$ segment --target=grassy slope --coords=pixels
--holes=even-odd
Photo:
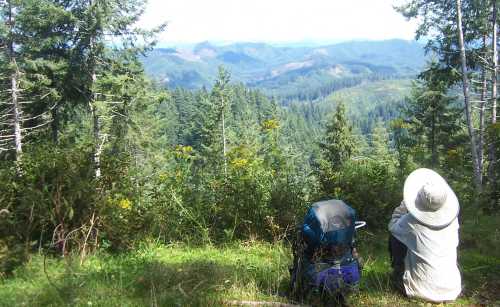
[[[249,242],[221,247],[188,247],[181,245],[158,246],[150,244],[127,254],[111,256],[104,254],[91,256],[83,266],[75,265],[67,266],[66,262],[48,258],[47,265],[48,280],[44,273],[43,257],[35,255],[29,264],[17,270],[14,277],[2,280],[0,286],[0,306],[45,306],[49,305],[94,306],[215,306],[225,305],[234,300],[252,300],[289,302],[285,295],[289,279],[287,269],[290,262],[290,250],[283,244],[272,244]],[[463,223],[460,262],[465,284],[465,295],[450,306],[492,305],[500,303],[500,295],[496,292],[500,285],[500,253],[497,247],[500,242],[500,229],[496,218],[477,218]],[[366,230],[359,233],[361,251],[365,260],[365,266],[360,293],[350,298],[353,306],[426,306],[430,304],[404,298],[390,290],[388,275],[389,266],[384,237],[377,237]]]
[[[348,108],[351,115],[359,114],[366,115],[369,111],[373,110],[376,106],[395,101],[402,101],[405,96],[409,94],[411,83],[409,79],[395,79],[393,80],[383,80],[372,82],[368,82],[352,87],[340,90],[335,92],[318,102],[319,106],[326,112],[330,112],[334,110],[338,102],[343,102]]]

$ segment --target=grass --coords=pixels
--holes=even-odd
[[[245,244],[241,243],[223,247],[189,247],[181,245],[145,245],[134,252],[121,255],[93,255],[82,265],[67,265],[63,260],[49,259],[47,277],[43,271],[43,256],[36,256],[24,267],[17,270],[14,278],[5,279],[0,287],[0,300],[2,306],[59,306],[63,305],[80,306],[194,306],[221,305],[226,301],[243,299],[252,300],[287,300],[279,295],[280,291],[285,290],[288,276],[287,267],[290,260],[288,251],[283,246],[260,243]]]
[[[324,112],[328,112],[334,109],[338,102],[342,102],[347,106],[349,114],[352,115],[367,114],[370,110],[374,110],[377,106],[393,102],[398,102],[404,99],[404,98],[410,91],[411,82],[407,79],[397,79],[393,80],[381,80],[363,83],[359,85],[339,90],[334,92],[320,101],[319,106],[323,108]]]
[[[26,265],[17,269],[14,276],[0,281],[0,306],[222,306],[234,301],[252,300],[259,301],[290,302],[286,295],[289,280],[288,269],[291,259],[289,247],[284,243],[241,242],[223,246],[190,247],[182,244],[172,245],[145,244],[132,252],[116,255],[99,253],[89,257],[83,265],[56,258],[47,258],[44,273],[44,256],[34,255]],[[497,291],[500,287],[500,253],[498,248],[500,241],[500,233],[497,218],[483,218],[472,219],[462,223],[460,261],[464,282],[464,295],[448,306],[485,306],[500,305],[500,296]],[[359,232],[361,251],[365,264],[360,292],[349,299],[353,306],[429,306],[429,303],[405,298],[391,290],[389,283],[389,265],[384,236],[375,236],[368,231]]]

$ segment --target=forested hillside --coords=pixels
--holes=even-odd
[[[365,232],[359,232],[360,252],[366,261],[361,293],[353,297],[356,305],[414,305],[418,303],[396,295],[389,286],[389,260],[386,252],[387,224],[392,211],[401,201],[404,181],[408,174],[421,166],[434,169],[444,176],[459,197],[461,231],[460,260],[467,285],[457,305],[498,304],[499,240],[498,236],[500,129],[497,119],[497,64],[496,17],[493,2],[464,1],[463,25],[457,21],[462,8],[453,1],[411,1],[398,9],[405,16],[419,20],[419,35],[428,35],[427,47],[433,58],[427,62],[422,43],[399,40],[342,43],[321,47],[275,47],[262,43],[240,43],[223,46],[201,43],[191,50],[154,48],[165,25],[146,30],[136,25],[147,3],[137,0],[5,0],[0,3],[0,305],[164,305],[232,305],[232,300],[276,300],[293,304],[287,293],[292,238],[307,209],[315,201],[332,198],[343,199],[357,211],[358,218],[369,223]]]
[[[191,49],[182,48],[156,49],[146,55],[143,61],[147,73],[169,88],[181,87],[193,89],[212,86],[218,65],[226,66],[232,73],[233,80],[260,89],[268,95],[277,96],[283,100],[298,99],[314,99],[328,95],[335,90],[359,84],[363,81],[413,76],[423,67],[425,59],[423,45],[415,42],[400,40],[374,42],[352,42],[316,47],[277,47],[261,43],[239,43],[222,46],[216,46],[207,42],[198,44]]]

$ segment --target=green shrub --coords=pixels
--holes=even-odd
[[[340,174],[337,193],[338,197],[344,200],[357,210],[359,219],[367,221],[371,227],[378,228],[384,228],[389,220],[393,208],[400,204],[402,198],[403,182],[400,182],[393,166],[387,163],[372,159],[350,161],[344,165]]]

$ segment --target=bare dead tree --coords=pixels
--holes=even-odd
[[[13,128],[11,132],[7,128],[5,132],[12,133],[11,135],[3,135],[4,145],[6,145],[4,149],[9,149],[8,142],[10,141],[14,141],[15,158],[19,174],[21,169],[20,170],[22,151],[22,144],[21,121],[22,112],[20,107],[18,83],[19,72],[16,60],[14,45],[15,10],[11,1],[7,1],[8,10],[7,15],[6,25],[8,29],[8,36],[6,49],[8,62],[11,69],[10,78],[10,87],[8,88],[9,96],[6,103],[8,111],[6,113],[6,120],[2,126],[8,126],[4,124],[9,124]]]
[[[102,146],[103,142],[101,140],[101,123],[99,114],[97,106],[98,99],[98,95],[96,89],[97,76],[96,71],[97,60],[94,51],[96,49],[95,36],[91,37],[90,50],[90,65],[91,83],[90,87],[91,91],[91,98],[89,102],[93,123],[94,150],[93,157],[95,172],[95,178],[98,179],[101,177],[101,160]]]
[[[29,113],[25,109],[35,102],[33,100],[39,97],[32,97],[31,101],[26,100],[25,94],[22,86],[24,75],[19,64],[19,59],[22,63],[22,58],[16,51],[16,8],[10,0],[3,3],[7,11],[6,17],[4,21],[7,31],[7,37],[4,43],[0,45],[0,51],[8,66],[1,78],[1,83],[4,87],[0,93],[0,152],[9,151],[13,151],[15,155],[16,167],[19,176],[22,172],[22,162],[23,146],[27,136],[36,132],[47,125],[50,121],[49,111],[34,115]]]
[[[496,115],[497,103],[497,88],[498,66],[497,34],[498,29],[497,22],[497,0],[492,0],[492,43],[491,41],[492,48],[491,61],[492,65],[491,88],[491,124],[495,126],[496,122],[497,113]],[[495,142],[490,142],[489,147],[489,161],[488,176],[492,186],[495,187],[496,183],[495,173],[496,161],[495,153],[496,147]]]
[[[457,20],[457,32],[460,51],[460,55],[462,79],[462,83],[463,89],[466,121],[468,133],[470,138],[470,142],[473,166],[474,182],[476,192],[479,193],[482,191],[482,173],[480,159],[478,155],[476,135],[473,125],[470,97],[470,88],[468,76],[467,61],[466,57],[464,39],[462,21],[462,7],[461,0],[456,0]]]
[[[478,153],[480,166],[478,167],[483,171],[484,157],[484,146],[485,140],[484,142],[485,132],[485,112],[486,108],[487,92],[488,88],[487,87],[488,83],[487,78],[487,73],[488,69],[485,66],[488,64],[486,63],[481,66],[481,88],[479,106],[479,126]],[[483,45],[484,53],[486,53],[487,43],[487,34],[484,34],[482,40]]]

